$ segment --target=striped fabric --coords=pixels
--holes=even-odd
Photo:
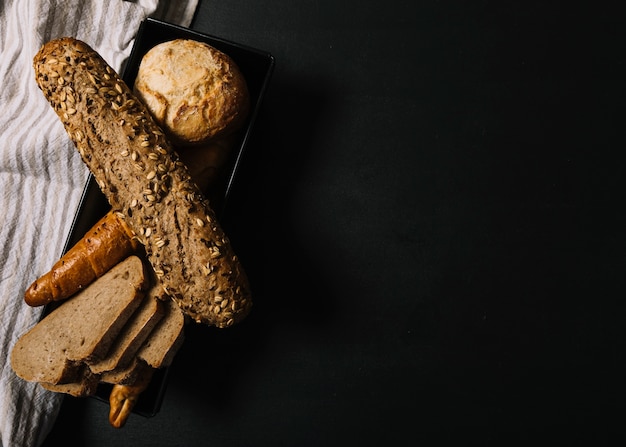
[[[3,361],[0,370],[0,446],[36,446],[43,441],[55,419],[61,402],[61,396],[44,390],[36,384],[27,383],[16,377],[11,369],[9,359],[11,348],[19,336],[36,323],[42,309],[33,309],[23,303],[23,292],[34,279],[47,271],[60,255],[81,196],[88,172],[68,138],[60,122],[35,84],[32,58],[44,42],[57,37],[72,36],[85,41],[98,51],[111,66],[120,70],[129,54],[141,20],[148,16],[189,27],[197,6],[197,0],[171,2],[164,0],[0,0],[0,251],[0,356]]]

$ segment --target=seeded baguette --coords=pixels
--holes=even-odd
[[[165,290],[187,315],[197,322],[224,328],[238,322],[248,314],[252,304],[248,279],[226,235],[216,219],[214,212],[167,139],[148,111],[113,69],[86,43],[67,37],[47,42],[34,57],[34,69],[38,86],[61,120],[65,128],[113,209],[125,221],[145,248],[147,257]]]

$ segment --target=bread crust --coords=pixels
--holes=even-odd
[[[135,93],[143,101],[175,145],[189,145],[204,144],[218,135],[226,135],[241,125],[249,110],[249,95],[245,79],[235,62],[227,55],[206,43],[187,39],[176,39],[156,45],[145,54],[140,64],[134,86]]]
[[[66,383],[54,383],[40,382],[40,384],[43,388],[53,392],[69,394],[75,397],[85,397],[94,395],[100,382],[99,376],[91,373],[89,369],[83,365],[80,370],[75,381]]]
[[[151,286],[139,307],[128,320],[126,324],[118,334],[115,340],[104,357],[95,362],[87,362],[92,373],[98,374],[115,369],[121,365],[125,365],[129,363],[157,324],[165,314],[164,303],[154,295],[154,290],[157,286]]]
[[[185,318],[179,307],[170,299],[165,296],[164,305],[164,310],[165,314],[150,334],[136,353],[136,357],[152,367],[157,369],[170,366],[175,356],[185,340]]]
[[[77,375],[85,362],[97,361],[105,356],[124,325],[139,306],[148,285],[148,278],[142,261],[136,256],[130,256],[89,286],[70,299],[65,301],[19,338],[12,348],[10,362],[15,373],[24,380],[54,384],[59,384],[79,381]]]
[[[237,132],[226,136],[214,139],[205,145],[189,147],[189,146],[177,148],[177,151],[181,159],[187,166],[192,177],[200,188],[214,203],[218,201],[220,197],[216,197],[218,193],[222,193],[222,190],[214,187],[224,180],[226,172],[224,168],[230,156],[230,154],[236,142]]]
[[[86,233],[84,237],[55,263],[51,270],[33,282],[26,291],[24,297],[26,303],[31,306],[39,306],[47,304],[53,301],[60,301],[68,298],[104,274],[119,262],[131,254],[137,251],[139,245],[124,222],[114,212],[109,212],[104,216]]]
[[[207,200],[191,178],[189,171],[147,109],[111,67],[87,43],[67,37],[47,42],[34,57],[34,67],[37,83],[58,116],[111,206],[126,222],[145,249],[147,257],[165,290],[187,315],[195,321],[222,328],[235,324],[249,313],[252,303],[249,282],[244,270]]]

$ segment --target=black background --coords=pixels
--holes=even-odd
[[[133,415],[122,430],[108,426],[108,404],[92,399],[67,398],[46,445],[263,446],[493,445],[608,445],[625,441],[625,299],[626,238],[624,128],[625,84],[623,16],[596,3],[566,2],[427,1],[231,0],[201,2],[192,29],[272,52],[277,66],[231,199],[225,223],[253,281],[256,294],[254,312],[239,326],[223,331],[193,325],[173,365],[161,411],[151,419]]]

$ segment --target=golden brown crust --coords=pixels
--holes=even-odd
[[[148,51],[142,59],[135,82],[134,90],[137,95],[146,105],[157,121],[176,145],[203,144],[218,135],[224,135],[239,127],[247,115],[249,107],[249,95],[245,80],[235,62],[227,55],[206,43],[185,39],[176,39],[159,44]]]
[[[45,44],[33,59],[37,83],[56,112],[113,209],[125,217],[125,221],[145,248],[147,258],[165,289],[186,314],[196,321],[219,327],[228,327],[244,318],[248,313],[252,304],[248,279],[228,239],[209,204],[148,110],[108,64],[85,43],[72,38],[61,38]]]
[[[139,398],[141,393],[148,387],[152,378],[154,371],[152,368],[143,368],[141,372],[136,376],[132,384],[115,384],[112,389],[109,398],[110,405],[109,420],[110,424],[116,428],[120,428],[124,426]]]
[[[110,212],[98,221],[86,234],[83,238],[55,263],[51,270],[33,282],[24,294],[25,302],[31,306],[39,306],[47,304],[53,301],[61,301],[71,296],[104,274],[112,267],[132,253],[136,251],[139,245],[137,241],[133,239],[127,226],[115,213]]]

